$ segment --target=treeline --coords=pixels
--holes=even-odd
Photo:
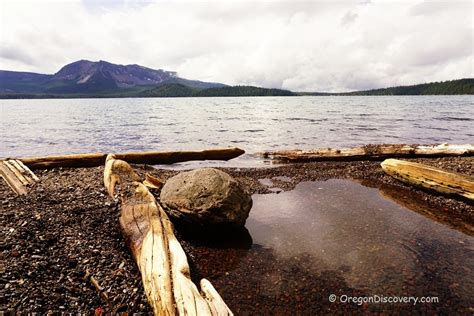
[[[227,87],[213,88],[201,90],[196,93],[196,96],[203,96],[207,97],[222,96],[232,97],[237,96],[294,96],[297,94],[288,90],[263,88],[251,86],[225,86]]]
[[[0,93],[0,99],[29,98],[111,98],[134,97],[230,97],[253,96],[293,96],[300,95],[323,96],[349,96],[394,95],[474,95],[474,78],[463,79],[441,82],[428,83],[409,86],[402,86],[379,89],[341,93],[307,92],[296,93],[291,91],[279,89],[270,89],[251,86],[228,86],[204,89],[193,87],[178,83],[165,84],[160,86],[145,86],[116,90],[91,93],[58,94],[44,93]]]
[[[81,94],[83,93],[67,94],[53,94],[49,93],[45,94],[17,93],[6,93],[0,94],[0,98],[7,99],[51,98],[112,98],[135,97],[233,97],[256,96],[295,96],[297,94],[287,90],[261,88],[252,86],[230,86],[204,89],[194,88],[181,84],[177,84],[173,83],[147,89],[139,88],[99,93]]]
[[[216,88],[200,89],[194,89],[184,85],[178,84],[167,84],[139,93],[139,96],[148,97],[230,97],[253,96],[295,96],[296,94],[288,90],[274,89],[270,89],[251,86],[229,86]]]
[[[329,95],[352,96],[388,95],[470,95],[474,94],[474,78],[467,78],[465,79],[453,80],[449,81],[428,83],[408,86],[400,86],[387,88],[358,91],[343,93],[303,93],[300,95]]]

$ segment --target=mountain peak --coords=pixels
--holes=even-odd
[[[80,60],[64,66],[54,75],[54,79],[61,80],[73,81],[78,84],[84,84],[93,78],[105,78],[114,82],[116,86],[122,88],[146,85],[158,85],[171,78],[176,76],[176,73],[162,70],[157,70],[136,65],[120,65],[101,60],[94,62],[86,60]]]
[[[178,83],[193,88],[200,88],[221,87],[226,85],[184,79],[177,76],[176,72],[159,69],[154,69],[135,64],[127,65],[114,64],[104,60],[94,61],[86,60],[82,59],[68,64],[64,66],[57,72],[53,75],[28,74],[16,72],[3,72],[1,77],[5,79],[1,82],[0,91],[7,92],[26,92],[63,93],[97,93],[107,91],[115,91],[128,88],[141,87],[155,87],[166,84]]]

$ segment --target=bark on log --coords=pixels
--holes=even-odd
[[[198,151],[183,151],[161,152],[141,152],[119,153],[115,154],[116,158],[132,163],[141,164],[170,164],[187,161],[196,160],[228,160],[242,155],[245,151],[238,148],[220,148]],[[95,167],[104,165],[107,155],[104,153],[93,153],[89,154],[81,154],[54,156],[38,157],[33,157],[17,158],[31,169],[43,169],[61,167]]]
[[[411,162],[394,159],[387,159],[381,163],[382,168],[386,173],[399,180],[416,186],[436,191],[443,194],[452,195],[457,195],[474,201],[474,178],[460,174],[446,171],[441,169],[418,163]]]
[[[300,150],[293,150],[266,152],[261,154],[263,157],[281,161],[292,162],[323,161],[345,161],[368,160],[382,160],[388,158],[433,157],[456,156],[474,156],[474,145],[469,144],[463,145],[451,145],[447,144],[435,145],[412,145],[394,144],[392,145],[369,145],[362,147],[339,149],[334,149],[330,148],[324,149],[318,149],[306,151]]]
[[[120,227],[141,272],[143,285],[149,302],[153,309],[155,315],[233,315],[217,292],[207,280],[201,280],[202,294],[200,294],[195,284],[191,281],[189,267],[185,253],[174,234],[173,226],[167,215],[156,201],[145,185],[139,182],[139,178],[127,162],[118,159],[113,155],[108,155],[104,175],[104,184],[110,196],[114,198],[118,196],[121,201]]]

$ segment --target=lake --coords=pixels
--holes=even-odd
[[[367,187],[353,180],[331,179],[326,181],[301,182],[292,190],[275,194],[253,194],[253,206],[246,224],[247,239],[244,232],[232,238],[222,236],[217,245],[210,242],[197,242],[193,252],[194,258],[201,270],[218,288],[237,315],[314,315],[331,314],[346,315],[378,313],[392,315],[425,314],[432,315],[469,314],[474,304],[474,258],[472,254],[474,238],[431,219],[398,202],[396,191],[389,187]],[[343,295],[354,297],[387,296],[402,297],[435,297],[439,302],[431,304],[366,304],[344,303]],[[331,293],[338,299],[334,302],[329,301]],[[270,185],[272,179],[262,179]],[[221,241],[227,238],[227,244]]]
[[[1,125],[0,130],[0,157],[11,157],[95,152],[156,151],[234,146],[244,149],[250,154],[264,150],[354,146],[372,143],[472,143],[474,139],[474,109],[472,96],[380,96],[314,97],[245,97],[201,98],[152,98],[0,100]],[[251,155],[245,155],[240,161],[250,161]]]

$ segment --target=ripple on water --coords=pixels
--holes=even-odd
[[[448,121],[474,121],[474,118],[464,117],[436,117],[435,120]]]
[[[474,238],[408,209],[381,195],[378,189],[369,188],[348,180],[327,180],[329,181],[300,183],[294,190],[277,194],[257,194],[253,196],[254,205],[246,225],[254,244],[273,251],[278,260],[287,262],[304,255],[312,264],[316,271],[338,271],[348,285],[354,288],[384,295],[413,295],[423,293],[439,297],[442,310],[455,312],[458,308],[467,308],[474,305],[474,260],[472,253]],[[271,179],[260,179],[261,184],[270,185]],[[266,276],[262,275],[261,283],[265,283]],[[299,280],[288,280],[288,282],[302,282]]]
[[[441,142],[470,143],[474,130],[470,123],[474,120],[474,109],[471,104],[472,96],[400,97],[386,97],[325,97],[271,98],[223,98],[149,99],[145,98],[109,99],[0,100],[0,155],[4,157],[25,156],[37,156],[92,151],[96,152],[129,151],[131,146],[125,141],[132,130],[139,130],[144,148],[151,151],[156,148],[149,140],[158,135],[166,142],[166,148],[170,150],[197,149],[196,144],[205,147],[215,144],[219,147],[229,146],[235,140],[241,140],[247,152],[251,150],[258,151],[268,148],[291,148],[298,147],[303,149],[356,146],[366,143],[381,143],[394,141],[389,131],[402,143],[437,143]],[[354,134],[349,128],[362,128]],[[242,160],[250,158],[245,155],[236,160]],[[72,140],[76,146],[72,147],[67,139]],[[113,141],[103,141],[104,138],[113,138]],[[196,139],[205,139],[201,143]]]

